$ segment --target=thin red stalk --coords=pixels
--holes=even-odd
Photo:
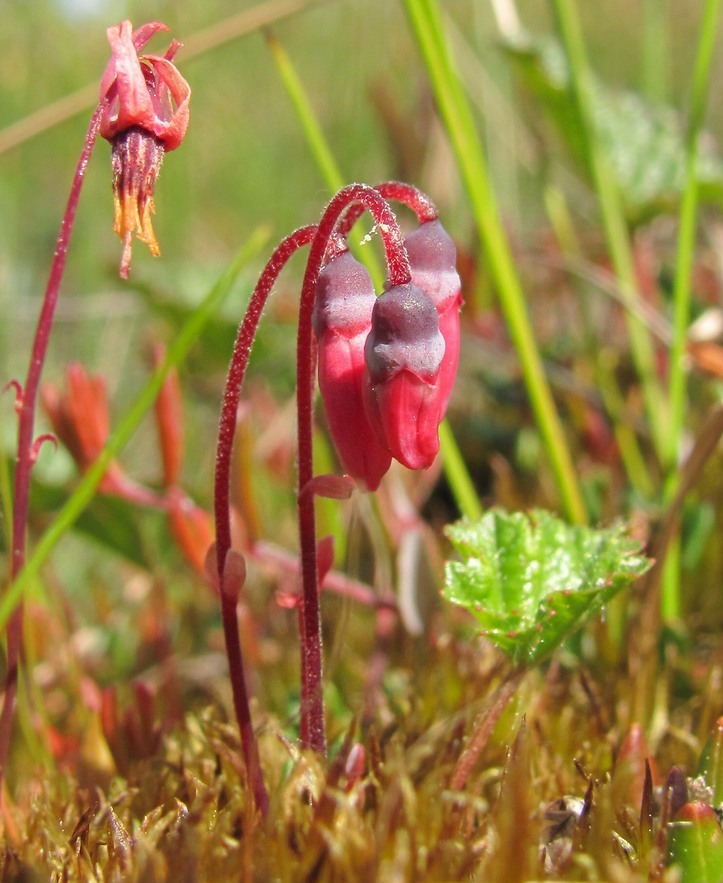
[[[375,187],[386,200],[393,200],[401,202],[415,212],[420,223],[436,220],[438,216],[437,209],[427,194],[407,182],[390,181],[379,184]]]
[[[490,698],[484,709],[475,722],[470,736],[456,764],[450,783],[450,790],[455,791],[461,791],[464,787],[471,772],[484,749],[496,725],[507,705],[514,695],[525,672],[521,669],[516,669],[511,671]]]
[[[257,283],[238,331],[230,364],[223,397],[218,434],[215,474],[215,494],[214,507],[217,557],[219,580],[222,576],[225,558],[231,546],[230,506],[229,499],[231,463],[240,394],[248,363],[251,348],[266,301],[279,274],[294,252],[311,242],[317,229],[315,225],[309,225],[298,229],[285,238],[276,248],[266,265]]]
[[[320,588],[335,595],[366,607],[395,612],[399,609],[396,598],[391,591],[379,594],[369,585],[353,579],[335,570],[330,570],[323,579]],[[298,558],[271,543],[258,540],[251,550],[251,556],[261,562],[276,565],[279,570],[298,575],[300,571]],[[295,604],[297,599],[296,595],[289,596]]]
[[[229,492],[231,463],[240,394],[248,363],[251,348],[265,303],[280,272],[295,251],[311,242],[316,231],[316,226],[307,226],[297,230],[284,239],[271,256],[258,281],[237,334],[224,392],[218,434],[215,476],[215,493],[214,506],[216,537],[216,551],[219,585],[223,584],[224,565],[231,546],[230,505]],[[268,798],[263,779],[251,717],[240,643],[235,596],[222,591],[222,616],[235,713],[240,732],[245,764],[257,806],[264,815],[268,807]]]
[[[408,283],[411,277],[409,262],[395,216],[380,193],[369,185],[353,184],[341,189],[327,206],[312,242],[302,286],[297,344],[298,487],[303,489],[313,477],[313,412],[314,368],[312,329],[312,315],[317,280],[329,245],[340,217],[351,206],[358,203],[370,211],[381,233],[385,249],[389,278],[392,285]],[[322,642],[316,552],[314,502],[312,494],[299,494],[298,509],[302,579],[302,598],[299,607],[301,651],[301,744],[322,755],[326,754],[322,684]]]
[[[401,202],[415,212],[420,223],[436,220],[438,216],[436,207],[425,193],[412,185],[402,182],[390,181],[376,185],[374,189],[378,191],[386,200],[393,200]],[[337,233],[346,238],[353,227],[365,210],[364,206],[357,204],[350,207],[346,212],[337,227]]]
[[[17,458],[14,480],[11,579],[15,580],[25,564],[30,477],[35,458],[33,434],[37,396],[60,287],[65,267],[70,238],[85,174],[98,134],[102,113],[105,105],[101,102],[92,116],[78,164],[73,179],[65,211],[61,223],[43,302],[34,337],[25,385],[18,393],[17,403],[18,417]],[[2,710],[0,714],[0,784],[3,777],[8,755],[17,694],[18,666],[22,650],[23,606],[20,602],[7,623],[7,669]]]

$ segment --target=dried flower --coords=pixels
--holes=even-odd
[[[100,134],[111,142],[115,215],[114,232],[123,240],[123,252],[120,267],[120,276],[126,278],[130,268],[132,235],[146,243],[154,256],[160,253],[151,222],[155,184],[165,152],[177,148],[185,136],[189,118],[190,87],[171,61],[181,44],[174,40],[164,56],[137,54],[158,30],[169,30],[161,22],[151,22],[134,31],[129,20],[119,25],[109,28],[107,34],[113,54],[101,80],[100,96],[107,103],[100,125]]]

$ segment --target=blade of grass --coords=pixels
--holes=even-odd
[[[664,104],[667,100],[669,81],[669,57],[670,47],[668,37],[668,18],[670,10],[669,0],[643,0],[643,29],[641,77],[641,93],[652,103]]]
[[[686,374],[685,361],[687,336],[690,317],[691,291],[699,197],[697,172],[698,144],[704,120],[708,95],[711,67],[720,9],[720,0],[707,0],[704,9],[693,74],[686,137],[685,181],[680,211],[673,292],[673,337],[670,356],[669,393],[670,423],[663,455],[663,465],[667,476],[665,497],[668,502],[675,496],[680,480],[678,465],[686,407]],[[663,621],[671,622],[679,617],[681,608],[680,585],[680,543],[678,538],[669,545],[663,576],[661,596],[661,610]]]
[[[627,415],[624,401],[615,376],[613,363],[605,350],[601,351],[595,338],[595,327],[588,308],[587,293],[581,277],[575,277],[574,282],[579,294],[579,305],[583,323],[583,344],[586,352],[593,354],[590,373],[595,385],[599,390],[607,413],[612,423],[614,435],[629,482],[643,500],[651,499],[655,486],[640,448],[636,434]],[[552,228],[565,257],[582,258],[582,250],[563,192],[549,184],[545,193],[545,203]]]
[[[345,182],[307,94],[298,75],[281,43],[273,34],[267,33],[266,38],[283,84],[290,98],[307,142],[322,177],[332,193],[341,189]]]
[[[677,463],[685,410],[686,377],[685,366],[686,341],[690,314],[691,284],[694,255],[699,190],[697,177],[698,143],[704,120],[710,80],[710,75],[720,8],[720,0],[706,0],[697,49],[692,83],[686,135],[686,151],[685,180],[679,220],[673,296],[673,339],[671,349],[669,387],[670,409],[670,429],[665,450],[664,464],[668,470],[674,470]]]
[[[487,168],[487,162],[469,105],[452,63],[438,6],[435,0],[404,0],[412,29],[425,62],[441,116],[454,151],[468,194],[490,270],[497,287],[498,295],[511,337],[517,350],[527,391],[558,486],[564,510],[571,521],[584,524],[587,517],[572,459],[544,370],[529,319],[524,295],[503,228]]]
[[[182,327],[177,337],[169,347],[165,357],[155,370],[129,410],[120,422],[97,460],[83,476],[74,492],[37,544],[18,577],[5,593],[0,601],[0,630],[4,629],[8,619],[39,573],[41,567],[64,534],[69,530],[90,502],[110,463],[130,440],[147,411],[151,408],[169,371],[180,364],[205,325],[231,290],[241,270],[263,248],[270,234],[265,228],[258,228],[249,238],[220,278]]]
[[[481,519],[484,511],[480,503],[478,494],[447,420],[439,426],[440,445],[443,455],[443,469],[452,494],[461,515],[470,520],[476,521]]]
[[[566,54],[570,76],[570,88],[580,125],[580,134],[597,195],[608,248],[622,294],[626,300],[637,300],[639,296],[632,249],[626,222],[621,194],[612,170],[596,136],[592,111],[594,104],[593,87],[576,3],[565,0],[551,0],[560,39]],[[657,454],[661,457],[665,446],[666,425],[666,408],[656,373],[655,353],[647,328],[634,313],[626,309],[625,316],[633,361],[641,386],[649,429]]]

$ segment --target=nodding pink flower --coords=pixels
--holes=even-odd
[[[100,94],[106,105],[100,125],[100,134],[112,143],[112,158],[115,213],[114,231],[123,241],[124,246],[119,275],[126,278],[130,267],[131,241],[133,233],[147,244],[153,256],[160,253],[151,222],[155,184],[165,152],[177,148],[185,136],[189,118],[190,87],[171,61],[182,44],[174,40],[164,56],[138,53],[158,30],[169,30],[161,22],[151,22],[134,31],[129,20],[108,29],[107,36],[113,53],[101,80]]]
[[[449,394],[449,380],[442,384],[442,368],[445,352],[445,342],[440,330],[437,311],[430,297],[412,283],[393,286],[380,296],[374,305],[371,327],[365,346],[365,359],[367,371],[364,400],[369,420],[393,457],[410,469],[426,468],[431,465],[439,449],[438,429]]]
[[[321,271],[317,282],[313,316],[313,323],[318,345],[318,377],[330,433],[345,471],[371,491],[376,489],[391,463],[391,456],[368,421],[363,402],[365,375],[364,345],[371,325],[371,318],[376,299],[373,283],[367,269],[347,251],[331,259]]]
[[[446,413],[447,403],[452,390],[459,362],[460,344],[460,325],[459,314],[463,301],[461,295],[461,281],[456,268],[456,248],[452,239],[444,229],[439,220],[435,219],[424,223],[407,235],[404,242],[411,265],[411,281],[430,297],[436,308],[439,319],[439,329],[445,341],[446,346],[438,383],[443,390],[441,409],[442,416]]]

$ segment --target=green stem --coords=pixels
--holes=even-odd
[[[487,165],[470,107],[453,67],[444,36],[444,29],[436,0],[404,0],[408,16],[426,64],[441,116],[452,144],[469,197],[491,273],[496,284],[501,305],[510,334],[518,354],[527,391],[552,467],[567,516],[572,522],[585,523],[587,517],[571,455],[545,374],[529,320],[524,295],[502,225],[487,169]]]
[[[333,193],[345,186],[341,171],[334,157],[302,83],[281,43],[269,32],[266,38],[283,84],[291,100],[312,154],[323,179]]]

